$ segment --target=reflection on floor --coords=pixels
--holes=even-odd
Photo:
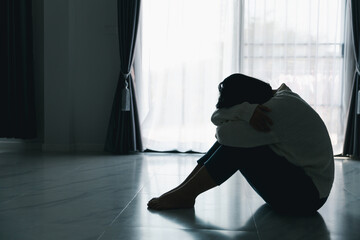
[[[21,240],[60,239],[124,239],[128,240],[155,239],[177,240],[202,239],[311,239],[321,240],[336,239],[343,240],[360,240],[360,162],[336,159],[336,176],[334,186],[328,201],[316,216],[309,217],[291,217],[281,215],[271,210],[249,186],[239,172],[226,183],[199,196],[194,209],[154,212],[147,209],[146,204],[148,200],[179,184],[194,166],[200,154],[170,154],[148,153],[125,156],[116,156],[104,154],[56,154],[31,152],[33,153],[0,153],[0,240],[17,239]]]

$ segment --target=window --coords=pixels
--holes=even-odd
[[[217,84],[231,73],[240,72],[267,81],[275,88],[285,83],[302,97],[320,114],[328,128],[336,153],[340,152],[343,143],[344,127],[343,85],[345,0],[236,0],[232,1],[200,0],[195,1],[189,0],[178,1],[172,0],[147,0],[142,3],[142,16],[135,59],[136,82],[138,90],[140,119],[145,148],[156,150],[206,151],[215,140],[214,135],[215,129],[210,122],[210,117],[215,108],[218,95]]]
[[[243,73],[268,81],[275,88],[284,82],[294,91],[307,101],[319,114],[326,124],[333,143],[334,152],[340,153],[343,143],[344,121],[341,121],[344,108],[342,104],[344,53],[344,30],[345,0],[339,0],[254,0],[245,0],[244,15],[242,69]]]

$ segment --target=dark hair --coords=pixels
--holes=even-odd
[[[220,94],[217,105],[216,106],[218,109],[223,108],[228,108],[235,105],[240,104],[244,102],[248,102],[252,104],[262,104],[269,100],[272,96],[272,90],[271,85],[267,83],[255,78],[250,77],[242,74],[233,74],[223,80],[218,86]]]

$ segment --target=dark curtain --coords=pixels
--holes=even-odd
[[[351,99],[347,125],[345,138],[343,151],[343,155],[351,156],[354,158],[359,158],[360,128],[360,117],[359,119],[360,111],[359,101],[360,79],[360,68],[359,63],[360,51],[359,47],[360,43],[360,4],[359,0],[351,0],[352,20],[353,28],[354,44],[356,59],[357,59],[355,76]]]
[[[18,138],[27,139],[36,137],[36,128],[34,96],[33,58],[32,23],[32,0],[1,0],[0,3],[0,137],[11,138]]]
[[[140,10],[140,0],[117,0],[118,20],[119,49],[120,57],[120,72],[112,108],[105,146],[105,150],[117,154],[127,154],[130,152],[142,150],[142,145],[138,113],[136,100],[135,87],[131,70],[135,46]]]

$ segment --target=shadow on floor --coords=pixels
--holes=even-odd
[[[330,240],[330,233],[321,215],[317,213],[311,216],[291,216],[281,214],[273,210],[266,204],[264,204],[256,210],[256,211],[248,220],[244,226],[241,226],[241,229],[249,229],[255,222],[257,237],[260,239],[307,239]],[[178,224],[183,227],[183,231],[189,231],[189,229],[204,230],[203,235],[204,239],[254,239],[254,232],[246,231],[236,231],[229,229],[219,229],[219,227],[211,224],[204,219],[197,218],[195,209],[187,209],[189,210],[150,211]]]

